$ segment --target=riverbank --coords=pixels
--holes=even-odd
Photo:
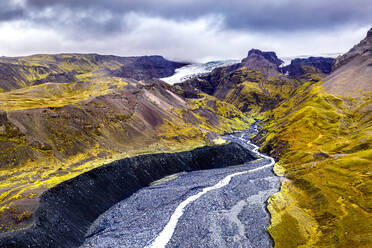
[[[72,179],[62,183],[48,190],[41,196],[39,208],[36,212],[33,225],[26,229],[9,233],[0,234],[0,247],[8,248],[39,247],[77,247],[83,242],[84,236],[92,222],[102,213],[119,201],[128,197],[143,187],[147,186],[154,181],[177,172],[199,170],[231,166],[241,164],[247,161],[256,159],[255,155],[238,144],[232,143],[226,145],[200,148],[188,152],[145,155],[132,158],[122,159],[92,170]]]
[[[128,247],[136,248],[195,247],[273,247],[273,242],[267,230],[270,223],[270,215],[266,207],[268,198],[280,190],[281,178],[276,176],[273,171],[274,159],[260,153],[257,146],[248,141],[254,130],[250,131],[228,135],[222,138],[237,143],[254,153],[259,159],[234,166],[179,173],[144,188],[110,208],[95,221],[89,230],[82,248]]]

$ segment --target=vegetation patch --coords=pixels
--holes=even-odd
[[[325,93],[320,83],[313,83],[309,82],[298,89],[292,97],[284,101],[266,117],[270,120],[263,127],[267,134],[262,137],[257,137],[262,144],[262,150],[270,153],[279,159],[275,169],[278,173],[286,176],[290,181],[283,183],[281,191],[270,198],[269,209],[272,215],[272,222],[269,232],[273,237],[277,247],[366,247],[370,241],[369,234],[371,230],[369,226],[371,209],[371,203],[368,196],[371,192],[370,174],[372,162],[371,155],[372,151],[371,98],[372,94],[367,94],[361,99],[343,99]],[[287,148],[278,154],[274,151],[281,150],[280,143],[285,142]],[[363,112],[360,107],[363,101]],[[314,223],[307,227],[308,223]]]

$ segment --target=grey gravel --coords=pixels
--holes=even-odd
[[[239,248],[258,247],[272,247],[273,243],[266,230],[269,224],[270,217],[266,209],[266,202],[269,196],[278,191],[280,187],[281,179],[274,174],[271,167],[233,177],[230,183],[224,187],[209,192],[185,208],[185,212],[179,220],[175,231],[167,247],[214,247],[235,247]],[[188,197],[196,194],[206,187],[212,186],[228,175],[237,172],[249,170],[269,164],[268,159],[260,159],[255,161],[241,165],[226,168],[197,171],[179,174],[175,179],[139,190],[137,193],[115,205],[97,219],[88,232],[86,239],[82,247],[111,248],[121,247],[130,248],[144,247],[152,242],[166,225],[177,206]],[[247,143],[252,131],[226,136],[224,138],[241,144],[250,149],[253,147]],[[243,141],[239,139],[243,134]]]

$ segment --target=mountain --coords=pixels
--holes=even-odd
[[[271,214],[271,225],[269,231],[277,247],[368,247],[370,243],[370,166],[372,162],[372,103],[371,74],[372,29],[366,38],[344,55],[337,58],[314,57],[295,59],[285,66],[275,53],[251,49],[243,60],[235,64],[214,63],[209,73],[189,73],[192,65],[168,61],[158,56],[122,57],[88,54],[39,55],[15,58],[1,58],[0,101],[0,211],[0,228],[4,231],[23,228],[29,224],[41,193],[59,183],[113,160],[142,153],[155,153],[165,151],[182,151],[212,143],[218,135],[248,128],[256,120],[260,130],[252,139],[265,152],[277,160],[274,169],[277,174],[283,176],[281,190],[268,199],[268,209]],[[171,85],[161,80],[186,69],[190,76],[185,81]]]
[[[30,223],[32,213],[37,206],[37,199],[45,190],[59,183],[105,163],[125,157],[148,153],[183,151],[207,144],[213,144],[213,140],[217,135],[238,130],[245,130],[253,121],[232,105],[221,101],[212,96],[204,95],[197,99],[186,99],[173,93],[171,86],[156,78],[171,75],[174,70],[185,64],[168,61],[158,56],[130,57],[122,57],[98,55],[63,54],[61,55],[40,55],[16,58],[2,58],[1,68],[6,71],[2,75],[1,86],[4,92],[0,93],[0,210],[0,230],[4,231],[22,228]]]
[[[327,75],[331,73],[336,59],[331,58],[317,57],[310,57],[308,58],[297,58],[292,60],[290,64],[281,68],[280,70],[283,74],[287,74],[291,78],[295,78],[305,80],[307,75],[311,75],[315,73],[321,74],[322,76]]]
[[[46,83],[71,83],[81,81],[90,76],[112,76],[124,78],[132,78],[138,80],[165,77],[172,75],[176,69],[187,64],[181,63],[169,61],[160,56],[123,57],[107,55],[89,54],[60,54],[56,55],[36,55],[25,57],[0,57],[0,91],[7,91],[24,87]]]
[[[110,71],[110,75],[127,78],[133,78],[139,80],[167,77],[173,75],[176,69],[184,66],[188,64],[182,63],[169,61],[160,56],[145,56],[136,58],[133,62],[126,64],[117,69]]]
[[[298,83],[288,78],[279,71],[279,65],[283,62],[272,52],[263,52],[253,49],[249,51],[248,56],[239,63],[229,66],[215,69],[209,74],[174,85],[175,92],[186,97],[198,97],[199,93],[204,93],[215,96],[219,99],[233,104],[244,112],[260,111],[274,108],[282,99],[287,98],[296,87]]]
[[[368,32],[366,37],[358,44],[353,47],[350,51],[336,59],[334,72],[325,79],[324,87],[327,92],[343,96],[357,96],[361,94],[361,91],[367,92],[372,90],[372,28]]]
[[[272,216],[272,223],[269,229],[277,247],[368,247],[370,243],[369,239],[368,214],[371,210],[368,198],[370,181],[367,176],[372,160],[372,98],[370,56],[372,47],[370,30],[366,38],[344,55],[336,59],[330,71],[331,59],[312,61],[292,61],[291,65],[284,67],[289,73],[289,77],[293,77],[300,81],[313,78],[299,85],[288,99],[283,100],[272,112],[267,113],[261,131],[254,139],[261,144],[261,149],[278,159],[275,169],[277,173],[286,177],[280,192],[270,198],[268,208]],[[298,62],[306,67],[304,77],[298,74]],[[315,72],[320,80],[313,81]]]
[[[174,85],[175,92],[187,98],[198,98],[200,94],[210,94],[223,101],[231,103],[254,118],[260,121],[260,132],[252,139],[261,146],[261,150],[279,160],[274,168],[277,174],[285,176],[280,192],[272,196],[269,200],[268,208],[272,216],[269,231],[277,247],[367,247],[369,243],[368,213],[371,211],[368,199],[369,190],[368,169],[372,163],[372,97],[370,77],[364,77],[370,73],[369,62],[371,47],[369,31],[366,39],[346,54],[337,59],[317,57],[293,60],[289,66],[280,67],[281,63],[273,53],[251,50],[246,58],[239,64],[213,70],[210,74]],[[346,97],[352,92],[351,88],[358,89],[358,97]]]

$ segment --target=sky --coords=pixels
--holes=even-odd
[[[303,55],[322,55],[344,53],[366,36],[368,29],[372,27],[372,5],[370,0],[264,0],[256,1],[244,0],[84,0],[0,0],[0,56],[20,56],[43,53],[67,53],[71,52],[109,54],[124,56],[143,55],[162,55],[168,59],[191,62],[203,62],[222,59],[241,59],[247,55],[248,50],[255,48],[267,51],[274,51],[281,57],[287,57]]]

